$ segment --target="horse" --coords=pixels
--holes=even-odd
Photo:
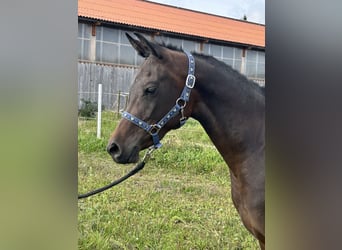
[[[265,162],[264,158],[265,138],[265,97],[264,88],[260,86],[226,64],[210,56],[193,52],[193,55],[180,49],[172,46],[149,41],[141,34],[135,32],[136,39],[126,33],[127,38],[139,55],[145,58],[131,86],[127,108],[121,120],[109,138],[107,150],[115,162],[123,164],[132,163],[139,161],[139,152],[149,147],[158,148],[162,145],[160,141],[170,130],[178,129],[190,117],[198,121],[202,126],[228,166],[231,180],[231,191],[233,203],[239,214],[242,222],[249,232],[258,240],[261,249],[265,249]]]

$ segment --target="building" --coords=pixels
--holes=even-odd
[[[106,108],[113,109],[120,106],[118,95],[128,91],[138,67],[144,59],[139,57],[126,38],[125,32],[139,32],[143,34],[149,39],[181,47],[185,50],[209,54],[226,63],[260,84],[264,86],[265,78],[265,26],[259,24],[178,8],[142,0],[78,0],[78,31],[79,51],[78,55],[79,61],[78,65],[79,75],[79,100],[83,99],[96,101],[97,84],[103,83],[103,103]]]

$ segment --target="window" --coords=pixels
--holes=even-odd
[[[257,53],[259,52],[251,50],[247,50],[246,59],[246,61],[254,61],[254,63],[257,59]]]
[[[173,46],[179,49],[183,49],[185,51],[191,52],[195,51],[199,52],[199,46],[197,42],[189,40],[181,39],[165,36],[156,36],[155,39],[156,42],[160,44],[172,45]]]
[[[126,36],[126,31],[124,30],[102,26],[98,26],[96,30],[96,61],[112,63],[118,64],[137,65],[141,64],[143,60],[137,53],[131,45],[129,41]]]
[[[246,64],[246,75],[249,77],[255,78],[256,76],[257,65],[256,62],[252,61],[247,61]]]
[[[203,46],[202,54],[203,53],[207,55],[211,55],[210,51],[211,45],[206,43],[204,43]]]
[[[95,60],[101,62],[138,66],[144,61],[143,57],[139,56],[130,43],[126,36],[126,30],[104,26],[96,26],[96,43]],[[203,53],[209,55],[211,55],[235,69],[241,72],[242,60],[242,49],[235,47],[209,43],[204,43],[202,47],[202,51],[200,51],[200,47],[198,42],[186,39],[182,39],[166,36],[155,36],[155,41],[159,43],[170,44],[189,52],[194,51]],[[247,50],[246,56],[245,71],[246,76],[252,78],[265,78],[265,51]],[[92,27],[91,24],[82,23],[78,23],[78,33],[79,49],[78,58],[82,60],[90,60],[90,49],[91,39],[95,39],[91,34]],[[143,35],[149,40],[151,40],[151,36]]]
[[[234,57],[234,48],[232,47],[223,47],[223,58],[228,58],[233,59]]]
[[[265,53],[261,51],[258,51],[248,50],[246,56],[246,75],[251,78],[265,78]]]
[[[119,48],[118,44],[109,43],[98,41],[96,43],[96,61],[118,63],[119,57],[118,58],[119,52]]]
[[[188,40],[183,40],[183,42],[182,46],[183,50],[190,52],[194,51],[198,51],[197,47],[198,49],[198,47],[196,42]]]
[[[167,41],[167,45],[168,44],[178,47],[176,48],[181,48],[182,46],[182,40],[180,39],[168,37]]]
[[[135,65],[135,59],[136,53],[132,46],[128,45],[120,45],[120,56],[119,63],[122,64]]]
[[[242,52],[243,50],[239,48],[234,48],[234,63],[233,68],[239,71],[240,72],[241,72],[242,56]]]
[[[130,43],[126,35],[126,32],[122,30],[121,29],[120,36],[120,43],[123,44],[130,45]],[[145,38],[149,39],[148,37],[144,36]]]
[[[204,45],[203,43],[203,53],[206,54],[211,55],[218,59],[218,60],[222,61],[233,68],[239,71],[241,71],[242,57],[242,49],[229,46],[210,44],[205,43]]]
[[[222,47],[218,45],[211,45],[210,50],[210,54],[220,60],[221,59],[222,61]]]
[[[264,79],[265,77],[265,52],[258,52],[257,69],[257,73],[256,77],[259,78],[260,78]]]
[[[100,29],[97,29],[97,34],[96,36],[97,38],[101,36],[102,34],[101,40],[105,42],[116,43],[120,42],[119,41],[119,30],[106,27],[101,27],[100,28]],[[101,29],[102,28],[102,33],[101,31],[100,33]]]
[[[258,78],[265,79],[265,63],[259,63],[257,67],[257,71],[256,76]]]
[[[241,72],[242,61],[240,58],[239,60],[235,59],[234,62],[233,68],[238,71]]]
[[[111,29],[107,27],[99,26],[97,26],[96,31],[96,61],[115,63],[118,63],[119,59],[119,43],[118,45],[119,37],[119,31],[115,29]]]
[[[78,32],[79,50],[78,57],[79,59],[88,60],[90,59],[90,41],[91,31],[91,27],[89,24],[79,23],[78,24]]]

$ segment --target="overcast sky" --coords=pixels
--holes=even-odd
[[[265,0],[149,0],[151,1],[180,7],[218,15],[238,19],[242,19],[245,13],[248,21],[258,23],[265,24]]]

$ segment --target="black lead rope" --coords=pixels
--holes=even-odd
[[[144,168],[145,162],[141,162],[135,166],[131,171],[124,176],[103,187],[92,191],[87,193],[78,195],[78,199],[82,199],[96,194],[104,191],[116,185],[117,185],[138,172],[142,169]]]
[[[148,149],[142,161],[143,162],[138,163],[133,169],[124,176],[103,187],[84,194],[80,194],[78,195],[78,199],[81,199],[89,197],[104,191],[116,185],[117,185],[125,180],[138,172],[143,169],[151,154],[153,152],[155,148],[153,147],[152,147]]]

